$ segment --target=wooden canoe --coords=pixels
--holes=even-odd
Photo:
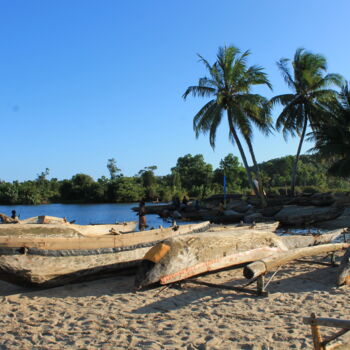
[[[245,229],[230,229],[232,230],[213,232],[206,232],[200,235],[193,235],[189,234],[177,237],[170,238],[158,244],[149,251],[145,256],[135,280],[136,287],[141,288],[158,282],[165,284],[176,282],[187,278],[207,272],[247,263],[265,258],[274,254],[285,252],[291,249],[325,243],[330,241],[341,234],[343,230],[337,230],[327,235],[315,236],[303,236],[281,237],[270,231],[259,230],[253,229],[249,230]]]
[[[225,231],[234,229],[235,230],[259,230],[271,232],[275,232],[279,226],[280,223],[278,221],[274,221],[272,222],[264,222],[252,224],[243,223],[237,224],[212,224],[208,230],[210,232]]]
[[[72,224],[61,218],[46,216],[39,216],[37,217],[29,218],[18,223],[8,223],[0,224],[0,236],[8,236],[49,237],[68,237],[89,236],[93,236],[126,233],[135,231],[138,223],[134,221],[112,224],[82,225]]]
[[[199,232],[204,231],[210,226],[209,221],[197,224],[185,225],[119,235],[108,235],[92,237],[87,237],[80,235],[68,237],[62,236],[51,237],[47,235],[31,237],[27,235],[19,236],[0,236],[0,278],[15,283],[27,285],[56,286],[71,282],[84,276],[113,271],[137,265],[151,247],[167,238],[192,232]]]

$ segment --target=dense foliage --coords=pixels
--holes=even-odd
[[[191,198],[201,198],[223,192],[223,178],[225,174],[227,181],[227,192],[240,194],[251,193],[245,169],[236,157],[229,153],[220,163],[219,167],[214,170],[211,164],[206,163],[202,155],[194,155],[188,154],[178,158],[176,165],[171,169],[171,174],[160,176],[155,176],[156,166],[148,166],[133,177],[123,176],[115,164],[115,160],[109,160],[107,166],[110,171],[110,178],[103,176],[96,181],[90,176],[86,174],[76,174],[71,179],[59,180],[55,178],[47,179],[49,172],[48,168],[34,180],[22,182],[15,181],[11,183],[0,181],[0,204],[8,205],[21,204],[36,204],[57,202],[64,203],[104,203],[135,202],[143,198],[149,201],[170,201],[175,194],[181,198],[186,195]],[[297,191],[327,191],[350,190],[350,180],[332,177],[327,174],[329,163],[322,161],[315,155],[301,155],[299,162],[299,174],[296,185]],[[267,195],[280,194],[288,194],[294,158],[293,155],[281,158],[273,159],[259,165]]]

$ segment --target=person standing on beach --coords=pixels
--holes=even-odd
[[[145,204],[145,203],[142,199],[139,203],[139,209],[138,213],[139,217],[139,230],[141,231],[145,230],[146,226],[146,218],[145,213],[146,215]]]
[[[17,215],[16,210],[12,210],[11,214],[11,218],[14,220],[18,220],[18,219]]]

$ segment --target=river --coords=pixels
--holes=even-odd
[[[6,205],[0,205],[0,213],[11,216],[11,211],[15,209],[20,219],[25,219],[31,217],[42,215],[61,217],[66,217],[68,221],[76,220],[75,223],[84,225],[89,224],[111,224],[116,222],[133,221],[137,221],[138,217],[134,211],[131,208],[139,205],[136,203],[124,203],[122,204],[56,204],[34,205],[14,205],[10,206]],[[152,215],[150,214],[146,216],[147,220],[147,226],[157,228],[161,225],[164,227],[169,227],[171,223],[162,219],[157,215]]]

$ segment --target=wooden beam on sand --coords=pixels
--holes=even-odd
[[[303,318],[303,323],[311,325],[311,329],[313,340],[314,346],[314,350],[327,350],[327,344],[331,341],[335,340],[340,336],[350,331],[350,320],[342,320],[331,318],[316,318],[316,315],[312,312],[311,317],[307,317]],[[341,330],[333,335],[322,340],[319,327],[322,326],[337,328],[341,328]]]
[[[341,263],[338,270],[338,275],[337,282],[338,286],[343,285],[350,285],[350,246],[346,251],[341,261]]]
[[[346,249],[350,247],[350,243],[336,243],[334,244],[326,244],[308,247],[294,249],[280,253],[273,254],[267,257],[251,263],[244,268],[243,272],[244,276],[248,279],[256,278],[277,267],[288,263],[293,260],[308,256],[311,256],[326,253],[333,252]]]

